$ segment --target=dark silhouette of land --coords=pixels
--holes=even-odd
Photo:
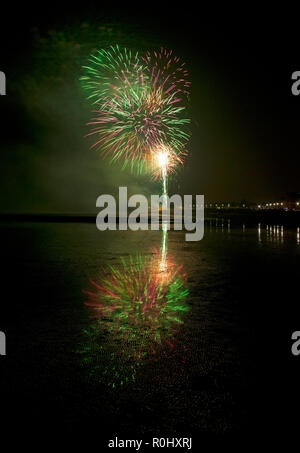
[[[205,221],[220,219],[220,221],[230,221],[232,225],[239,225],[241,224],[254,225],[258,223],[265,224],[275,224],[296,226],[300,225],[300,211],[268,210],[240,209],[213,209],[207,208],[204,212]],[[95,223],[97,214],[66,214],[44,213],[2,213],[0,216],[0,221],[4,222],[8,221],[21,222],[44,222],[67,223]],[[171,224],[173,223],[174,219],[171,213]],[[115,218],[119,223],[119,217]],[[150,215],[148,220],[150,223]]]

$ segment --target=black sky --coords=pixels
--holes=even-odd
[[[142,50],[161,46],[171,49],[186,62],[192,82],[192,91],[190,112],[193,120],[193,135],[189,147],[190,157],[171,188],[182,193],[204,194],[207,201],[236,200],[266,201],[278,199],[287,192],[300,191],[298,172],[300,162],[299,145],[300,98],[291,94],[291,73],[300,69],[295,12],[262,15],[260,11],[241,10],[225,15],[221,10],[208,14],[204,8],[193,9],[190,5],[177,7],[159,7],[149,3],[127,8],[113,7],[104,9],[102,4],[91,5],[85,2],[78,6],[57,6],[53,4],[38,8],[26,3],[21,10],[7,9],[1,32],[0,69],[7,75],[7,95],[0,98],[1,138],[1,179],[0,212],[91,212],[95,210],[95,198],[102,193],[116,193],[119,186],[128,185],[130,192],[155,193],[160,189],[145,178],[134,176],[102,161],[99,155],[89,149],[90,142],[83,137],[87,131],[85,124],[89,119],[89,109],[78,83],[80,68],[89,52],[104,45],[117,43]]]

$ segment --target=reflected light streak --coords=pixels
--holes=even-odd
[[[179,267],[168,253],[168,229],[163,227],[161,247],[150,255],[143,256],[139,255],[121,258],[121,264],[117,266],[109,266],[101,271],[96,278],[90,280],[90,289],[83,291],[87,296],[86,304],[94,320],[89,332],[89,336],[85,350],[85,357],[90,357],[92,367],[91,349],[95,351],[95,345],[101,357],[110,350],[108,364],[98,368],[99,378],[113,387],[134,380],[138,369],[146,360],[157,354],[169,350],[174,350],[177,343],[176,334],[183,323],[185,314],[190,309],[186,299],[189,293],[186,283],[186,275],[180,265]],[[128,364],[125,370],[123,363]]]

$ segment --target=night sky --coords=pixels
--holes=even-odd
[[[94,212],[96,197],[104,193],[117,194],[119,185],[127,185],[130,193],[159,193],[159,185],[110,165],[95,151],[89,149],[92,141],[85,137],[91,109],[79,85],[80,70],[92,50],[117,43],[140,51],[162,47],[172,50],[186,62],[192,83],[191,98],[189,112],[192,118],[192,138],[189,145],[189,156],[185,166],[171,186],[171,191],[186,194],[204,194],[207,201],[275,201],[289,192],[299,191],[300,98],[291,94],[291,74],[300,68],[297,32],[289,16],[279,15],[262,17],[259,12],[239,11],[239,19],[217,17],[202,10],[184,9],[163,8],[148,3],[138,8],[119,9],[116,5],[110,10],[84,2],[75,9],[59,8],[53,4],[36,9],[28,3],[16,14],[16,7],[7,10],[2,19],[1,38],[0,70],[5,72],[7,80],[7,96],[0,96],[1,136],[1,173],[0,212],[18,212],[85,213]]]

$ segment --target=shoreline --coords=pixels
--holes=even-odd
[[[300,226],[300,211],[257,210],[243,209],[205,209],[205,223],[214,221],[229,222],[231,226],[245,224],[249,225],[264,224],[271,224],[293,226]],[[0,222],[44,222],[67,223],[95,223],[97,214],[74,214],[40,213],[6,213],[4,214],[0,214]],[[173,224],[175,220],[171,214],[170,223]],[[118,216],[116,220],[118,224],[120,220]],[[149,216],[148,221],[151,220]]]

